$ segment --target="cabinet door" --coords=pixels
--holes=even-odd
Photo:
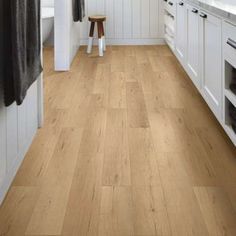
[[[199,65],[199,18],[198,14],[199,10],[192,6],[188,5],[186,6],[187,34],[187,48],[186,63],[187,71],[193,82],[197,88],[200,88],[200,84]]]
[[[222,48],[221,41],[221,20],[218,18],[200,11],[199,23],[200,21],[202,56],[202,88],[202,93],[210,107],[218,119],[221,119],[222,113],[221,115],[222,101],[222,57],[221,46]]]
[[[186,50],[187,29],[186,26],[186,13],[185,4],[183,1],[180,1],[178,2],[177,3],[176,23],[176,52],[177,56],[182,64],[185,64]]]

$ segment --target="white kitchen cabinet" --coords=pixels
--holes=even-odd
[[[181,0],[177,2],[176,17],[176,55],[182,64],[183,65],[185,64],[186,50],[187,33],[186,18],[186,14],[185,3]]]
[[[186,4],[186,21],[187,25],[186,29],[187,37],[187,43],[186,68],[189,75],[195,85],[199,90],[200,88],[200,82],[201,80],[199,72],[199,17],[198,12],[200,11],[196,8],[190,5]]]
[[[201,67],[202,77],[202,87],[201,91],[206,101],[217,118],[220,120],[222,119],[222,94],[223,90],[222,85],[222,48],[221,31],[222,27],[220,19],[214,16],[201,11],[199,14],[200,38]]]
[[[230,87],[235,76],[236,66],[236,25],[226,20],[215,11],[211,13],[201,7],[184,0],[177,0],[176,5],[176,14],[175,19],[176,25],[174,41],[173,45],[175,45],[174,52],[175,54],[202,96],[236,147],[236,135],[232,125],[232,118],[230,115],[229,107],[236,106],[236,97]]]

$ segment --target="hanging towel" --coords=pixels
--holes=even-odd
[[[72,4],[73,10],[72,8],[73,14],[73,18],[74,22],[78,22],[78,21],[82,22],[84,17],[85,17],[85,1],[83,0],[72,0]]]
[[[2,97],[3,91],[3,85],[4,69],[4,65],[3,67],[4,60],[4,56],[3,58],[4,52],[4,48],[3,39],[4,35],[3,24],[3,19],[4,21],[3,14],[4,14],[3,7],[4,7],[3,2],[4,1],[0,0],[0,98]],[[1,107],[1,103],[0,105]]]
[[[5,38],[6,48],[6,52],[8,51],[10,56],[7,65],[6,70],[5,89],[5,103],[7,106],[16,101],[17,105],[21,105],[23,101],[29,88],[38,77],[42,71],[41,60],[40,51],[41,53],[41,47],[40,24],[41,19],[40,12],[40,0],[12,0],[4,2],[10,2],[8,11],[11,13],[8,15],[9,21],[8,26],[10,25],[7,36]]]
[[[4,91],[4,102],[6,106],[8,106],[12,104],[15,100],[15,96],[13,79],[13,75],[12,46],[11,40],[12,36],[11,29],[11,1],[3,1],[3,5],[2,26],[4,34],[0,35],[2,36],[3,44],[2,57],[2,80]]]

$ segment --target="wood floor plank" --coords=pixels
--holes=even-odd
[[[167,210],[173,235],[181,236],[182,235],[201,235],[203,236],[210,235],[207,230],[207,228],[204,221],[192,187],[184,185],[176,185],[176,183],[172,181],[167,183],[165,181],[163,185],[164,191],[164,195],[165,197]]]
[[[150,130],[149,128],[129,128],[128,132],[129,134],[129,150],[130,158],[131,178],[132,186],[160,186],[161,184],[160,176],[156,160],[156,154]]]
[[[99,64],[97,67],[96,76],[95,74],[93,89],[93,93],[98,94],[107,94],[108,92],[109,81],[111,77],[111,68],[110,64]]]
[[[72,64],[70,72],[54,72],[53,49],[45,49],[44,72],[45,106],[45,115],[44,126],[39,131],[10,189],[5,201],[0,208],[0,235],[19,236],[24,235],[33,236],[81,236],[199,236],[236,235],[235,227],[236,217],[236,150],[231,142],[184,70],[168,47],[151,45],[153,46],[108,46],[104,57],[98,57],[98,48],[94,47],[92,54],[88,55],[85,47],[81,47]]]
[[[42,184],[42,181],[45,174],[48,166],[51,159],[59,137],[61,129],[47,128],[49,129],[43,129],[38,131],[36,138],[31,146],[31,147],[26,156],[22,166],[20,168],[13,183],[14,186],[38,186]]]
[[[70,128],[66,129],[65,127],[62,131],[60,136],[52,158],[50,162],[48,167],[47,172],[44,177],[43,185],[40,192],[39,198],[37,202],[30,220],[26,233],[29,234],[53,234],[57,235],[61,233],[62,228],[67,205],[69,193],[71,186],[76,163],[78,155],[80,142],[82,135],[82,130]]]
[[[155,147],[158,152],[166,152],[168,149],[168,152],[180,151],[184,149],[185,145],[185,142],[188,141],[185,136],[185,139],[180,139],[179,134],[175,132],[175,130],[169,119],[168,114],[171,114],[167,111],[162,109],[161,110],[154,112],[149,112],[148,116],[149,116],[150,125]]]
[[[209,159],[210,159],[220,179],[220,181],[223,185],[227,183],[232,183],[235,187],[236,185],[236,174],[235,170],[236,160],[236,150],[226,135],[223,131],[222,129],[213,129],[209,127],[205,128],[199,128],[197,129],[197,133],[201,142],[205,149]]]
[[[148,48],[144,46],[139,46],[141,47],[136,47],[135,50],[135,54],[138,65],[143,64],[148,64],[149,62],[149,61],[146,49]]]
[[[92,235],[90,236],[97,235],[98,231],[99,223],[99,217],[102,194],[102,177],[103,155],[100,154],[96,155],[85,155],[80,152],[78,159],[74,176],[71,188],[66,212],[62,232],[62,236]]]
[[[106,109],[102,106],[103,102],[99,99],[100,100],[97,100],[98,96],[94,93],[91,97],[87,118],[81,142],[79,152],[85,154],[85,155],[103,153],[104,149],[105,132],[106,122],[106,113],[107,113]]]
[[[9,192],[3,204],[0,208],[0,235],[9,236],[15,236],[24,235],[33,210],[33,208],[38,197],[39,189],[36,187],[26,187],[22,186],[20,187],[12,187]]]
[[[125,77],[123,72],[113,72],[110,77],[109,92],[109,107],[112,108],[126,108],[126,82]]]
[[[99,224],[99,236],[108,236],[112,235],[117,236],[123,236],[134,235],[133,214],[132,200],[132,196],[130,187],[119,187],[115,186],[115,187],[104,186],[102,189],[102,200],[100,217]]]
[[[134,225],[135,235],[159,235],[168,236],[172,235],[170,224],[167,211],[166,206],[165,200],[162,187],[150,186],[140,186],[138,187],[132,187],[132,196],[134,208]]]
[[[124,63],[124,59],[123,61],[124,55],[123,50],[120,50],[120,48],[115,46],[116,47],[112,47],[111,58],[111,72],[124,72],[125,68]]]
[[[130,168],[130,163],[128,147],[127,126],[127,120],[126,111],[121,109],[109,109],[107,115],[106,135],[105,144],[104,160],[103,171],[103,185],[108,186],[131,185]]]
[[[138,78],[139,81],[142,87],[143,92],[144,94],[144,98],[146,93],[151,93],[153,92],[153,88],[156,83],[156,81],[159,77],[159,74],[154,72],[152,69],[150,64],[141,64],[143,65],[139,65],[137,70],[139,75]]]
[[[144,99],[143,92],[138,82],[127,82],[126,85],[127,92],[126,98],[127,96],[128,121],[129,127],[134,128],[145,128],[149,127],[149,123],[147,113],[147,111]]]
[[[236,235],[236,223],[235,225],[236,214],[227,196],[222,188],[210,187],[195,187],[194,190],[196,196],[202,212],[204,220],[206,223],[208,229],[209,235]]]

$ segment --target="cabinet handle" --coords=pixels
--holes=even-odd
[[[172,6],[173,6],[173,3],[172,2],[168,2],[169,5]]]
[[[227,43],[229,45],[235,49],[236,49],[236,41],[232,40],[233,39],[228,38]]]
[[[194,8],[193,10],[192,8],[192,12],[196,14],[197,12],[198,14],[198,10]]]
[[[165,2],[167,2],[167,0],[162,0]]]
[[[200,13],[200,17],[204,18],[205,20],[207,17],[207,15],[203,13]]]
[[[182,6],[185,4],[183,2],[179,2],[179,5]]]

